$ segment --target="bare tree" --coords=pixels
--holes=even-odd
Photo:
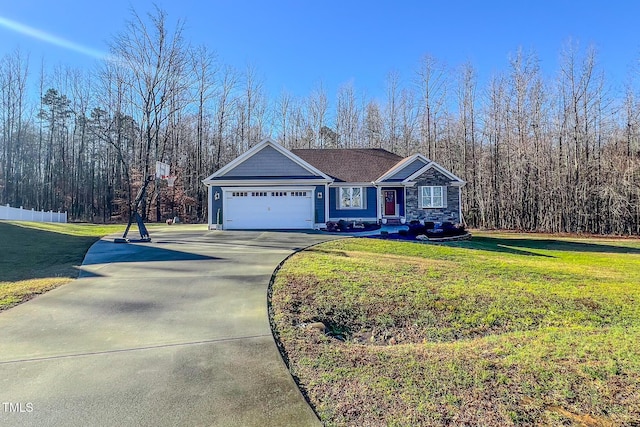
[[[131,176],[132,168],[140,170],[140,164],[136,165],[136,160],[141,160],[143,149],[137,148],[136,139],[140,132],[135,132],[136,124],[132,115],[127,114],[130,103],[130,84],[126,81],[128,74],[126,70],[111,62],[106,62],[99,71],[96,92],[96,100],[101,107],[95,107],[90,113],[88,130],[99,145],[106,144],[105,157],[110,160],[113,155],[112,168],[107,169],[103,181],[106,181],[106,194],[101,198],[104,205],[104,217],[112,215],[111,205],[119,199],[123,199],[128,215],[132,200],[132,180]],[[137,185],[141,185],[144,178],[140,173]]]
[[[453,170],[461,172],[468,182],[468,186],[470,190],[464,193],[463,204],[468,209],[475,210],[475,200],[473,196],[477,191],[477,162],[478,158],[477,153],[477,115],[476,111],[477,95],[477,80],[476,71],[471,63],[466,63],[461,67],[458,88],[459,132],[460,156],[459,163],[453,162],[451,166]]]
[[[238,103],[238,140],[239,151],[244,152],[260,140],[263,133],[263,128],[266,109],[266,98],[264,94],[263,81],[257,76],[257,72],[255,66],[248,66],[244,75],[244,85],[241,96]]]
[[[214,107],[215,127],[215,138],[214,143],[215,147],[214,166],[214,170],[218,169],[231,159],[225,155],[225,136],[228,132],[228,126],[233,105],[236,101],[234,94],[238,79],[238,75],[235,69],[229,66],[224,66],[216,85],[216,99]]]
[[[403,89],[400,94],[399,111],[400,120],[399,127],[399,143],[398,150],[401,155],[408,156],[413,154],[417,151],[419,143],[417,135],[418,123],[418,112],[415,100],[414,93],[406,89]]]
[[[337,138],[337,146],[340,148],[350,148],[357,146],[360,130],[361,112],[359,111],[354,87],[352,83],[349,83],[340,87],[337,94],[336,115],[335,123]]]
[[[363,131],[365,142],[365,146],[372,148],[382,148],[384,137],[384,122],[380,107],[376,101],[370,101],[367,105],[365,110],[364,127]]]
[[[275,103],[274,117],[279,134],[278,138],[281,144],[292,149],[292,145],[290,141],[291,135],[288,131],[289,129],[291,120],[293,99],[291,94],[286,91],[282,91]]]
[[[585,190],[592,176],[591,148],[595,139],[593,132],[594,114],[594,106],[599,96],[598,92],[595,72],[596,60],[594,48],[589,48],[584,56],[580,57],[578,47],[570,42],[563,51],[559,81],[558,81],[561,121],[561,126],[558,133],[563,145],[560,150],[562,174],[567,187],[565,208],[557,207],[563,210],[561,231],[573,230],[582,231],[587,228],[585,223],[588,219],[588,212],[584,209],[592,209],[592,204]]]
[[[385,139],[388,145],[389,150],[393,152],[397,149],[399,134],[399,130],[398,128],[400,120],[399,115],[400,78],[399,73],[395,71],[388,72],[386,83],[386,94],[385,125]]]
[[[202,46],[192,51],[192,63],[193,73],[196,79],[195,89],[195,99],[197,108],[196,117],[195,153],[191,171],[188,175],[190,188],[195,187],[196,191],[197,204],[196,206],[198,219],[204,219],[207,212],[203,209],[206,205],[204,188],[200,183],[210,172],[209,168],[212,166],[205,143],[207,133],[205,127],[207,127],[206,117],[207,111],[211,108],[210,104],[214,98],[214,91],[215,79],[220,67],[216,55],[208,50],[207,46]]]
[[[420,96],[420,107],[419,105],[421,146],[425,150],[425,154],[430,158],[436,157],[437,147],[442,118],[446,108],[447,83],[446,68],[433,57],[429,55],[425,55],[422,59],[420,66],[417,72],[417,84]]]
[[[151,175],[154,160],[163,160],[161,154],[161,143],[166,142],[167,138],[162,136],[163,129],[185,104],[183,94],[188,90],[188,80],[185,75],[188,69],[188,47],[183,39],[183,24],[179,22],[173,31],[168,30],[166,12],[156,7],[154,12],[147,15],[145,19],[134,10],[131,11],[132,19],[127,24],[126,30],[117,36],[111,44],[111,54],[128,74],[126,81],[132,93],[132,102],[136,105],[137,113],[135,117],[140,124],[143,143],[143,169],[145,177]],[[159,203],[156,207],[156,220],[160,220]]]
[[[323,129],[327,124],[328,100],[327,95],[321,81],[308,98],[308,105],[309,123],[311,127],[311,131],[312,135],[309,144],[308,148],[322,148],[325,146],[325,142],[323,138]]]
[[[23,124],[26,102],[26,86],[28,74],[28,59],[18,49],[0,60],[0,179],[2,179],[2,202],[7,203],[13,203],[22,204],[21,194],[24,189],[20,188],[22,164],[24,160],[23,138],[26,136]]]

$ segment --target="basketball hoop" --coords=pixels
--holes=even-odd
[[[156,178],[164,179],[169,175],[170,171],[170,165],[166,163],[158,161],[156,161]]]
[[[163,177],[166,179],[168,187],[174,187],[174,184],[177,178],[176,176],[165,176],[167,177]]]

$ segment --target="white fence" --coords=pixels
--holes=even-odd
[[[14,208],[7,204],[6,206],[0,206],[0,220],[17,220],[39,222],[48,222],[67,223],[67,212],[39,211],[23,209],[22,207],[18,208]]]

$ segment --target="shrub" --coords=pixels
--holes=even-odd
[[[413,223],[413,220],[409,225],[408,235],[409,234],[415,236],[426,233],[426,229],[425,226],[420,224],[419,222]]]
[[[455,225],[450,222],[443,222],[440,228],[431,231],[426,234],[430,237],[451,237],[463,235],[466,231],[464,226],[460,224],[455,224]]]
[[[337,223],[332,221],[328,221],[326,224],[326,230],[330,232],[334,232],[338,231],[338,225]]]
[[[453,227],[454,232],[456,236],[458,235],[462,235],[466,233],[466,229],[464,225],[462,224],[455,224]]]
[[[450,222],[443,222],[441,226],[441,228],[443,231],[443,233],[449,233],[453,231],[454,229],[454,225]]]

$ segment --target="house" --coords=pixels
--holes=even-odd
[[[382,149],[302,149],[288,150],[267,138],[205,179],[203,183],[208,187],[209,229],[316,229],[324,226],[327,221],[347,220],[351,221],[378,222],[387,219],[406,221],[416,220],[459,223],[462,219],[461,208],[461,188],[465,182],[441,166],[419,154],[404,158]]]

